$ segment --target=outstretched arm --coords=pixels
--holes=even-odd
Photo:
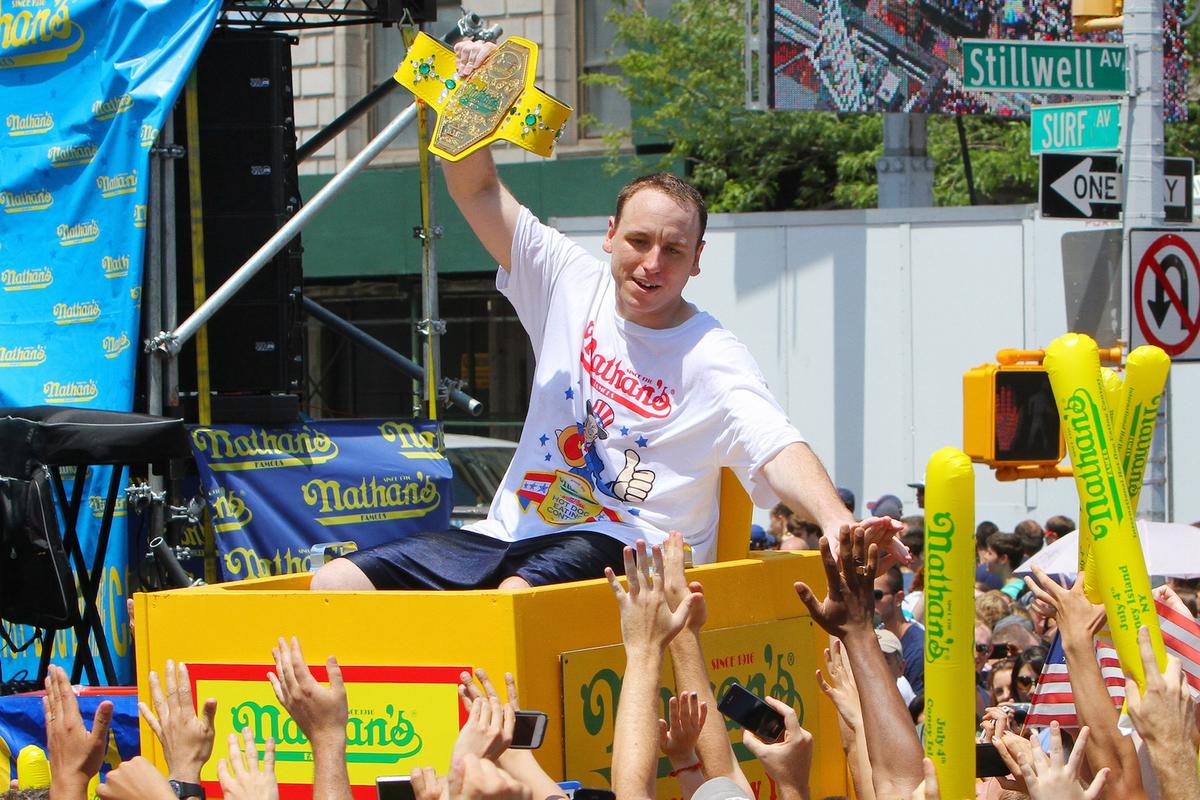
[[[1159,673],[1148,630],[1143,626],[1137,635],[1145,673],[1145,689],[1143,694],[1133,679],[1126,679],[1126,705],[1135,727],[1145,742],[1153,769],[1158,779],[1162,797],[1174,800],[1200,800],[1200,776],[1197,772],[1197,760],[1195,708],[1179,659],[1168,655],[1165,672]]]

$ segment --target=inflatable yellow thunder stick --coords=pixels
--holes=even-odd
[[[925,513],[926,518],[924,599],[925,605],[925,752],[935,765],[943,798],[974,798],[975,770],[974,558],[974,469],[969,457],[958,449],[946,447],[933,454],[926,468]]]
[[[1119,454],[1129,496],[1131,513],[1136,516],[1146,465],[1159,407],[1170,367],[1170,359],[1162,349],[1154,346],[1141,346],[1132,351],[1127,358],[1125,379],[1118,403],[1112,409]]]
[[[1160,669],[1165,665],[1165,655],[1144,558],[1136,530],[1105,399],[1096,343],[1088,336],[1073,333],[1057,338],[1046,350],[1044,361],[1059,412],[1083,513],[1079,526],[1088,525],[1092,538],[1091,550],[1109,626],[1124,671],[1144,689],[1144,676],[1137,640],[1138,629],[1147,625]]]
[[[1084,594],[1092,602],[1098,604],[1103,602],[1096,573],[1095,561],[1091,551],[1092,537],[1087,522],[1086,513],[1081,502],[1077,527],[1078,537],[1078,571],[1084,575]],[[1100,372],[1107,405],[1110,428],[1116,432],[1115,411],[1124,388],[1124,378],[1111,368],[1101,367]]]

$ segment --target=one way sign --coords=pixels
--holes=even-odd
[[[1047,217],[1117,220],[1122,208],[1121,162],[1117,156],[1075,154],[1042,154],[1041,159],[1040,202],[1042,216]],[[1164,184],[1163,188],[1165,220],[1175,222],[1192,222],[1192,190],[1193,160],[1189,158],[1166,158],[1164,162]]]

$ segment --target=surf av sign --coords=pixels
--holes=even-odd
[[[1121,44],[1003,40],[963,39],[961,43],[963,58],[963,88],[971,91],[1070,94],[1122,94],[1126,92],[1126,46]]]

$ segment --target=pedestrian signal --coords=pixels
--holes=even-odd
[[[998,467],[1031,465],[1052,466],[1063,460],[1065,451],[1057,409],[1046,370],[1039,364],[986,364],[965,372],[963,380],[964,412],[964,451],[975,461]]]

